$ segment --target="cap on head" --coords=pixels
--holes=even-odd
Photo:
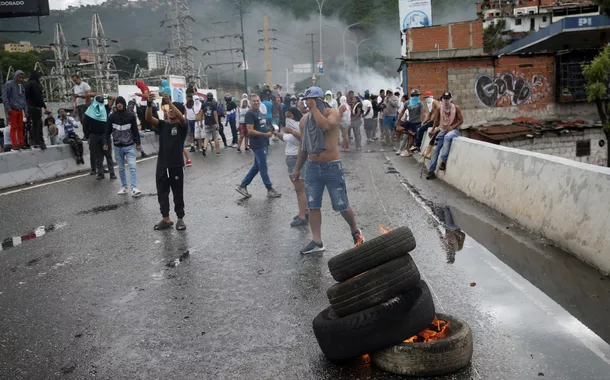
[[[449,92],[445,92],[441,97],[441,99],[452,99],[452,94]]]
[[[420,96],[420,91],[417,89],[413,89],[410,94],[411,94],[411,97],[416,96]]]
[[[324,98],[324,94],[322,90],[318,87],[310,87],[305,93],[303,97],[306,99],[313,98]]]
[[[425,98],[433,97],[433,93],[429,91],[426,92],[424,92],[423,95]]]
[[[228,93],[227,92],[224,96],[225,101],[231,101],[232,99],[232,95]]]

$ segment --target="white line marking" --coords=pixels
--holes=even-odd
[[[79,178],[90,176],[90,172],[85,174],[81,174],[53,181],[27,187],[10,191],[4,193],[0,193],[0,196],[4,196],[17,193],[24,191],[38,188],[43,187],[50,185],[68,181]],[[143,162],[152,159],[157,158],[157,156],[152,156],[142,159],[141,159],[136,162]]]

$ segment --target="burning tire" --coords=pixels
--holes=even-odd
[[[420,274],[418,269],[410,255],[393,260],[360,275],[341,283],[336,284],[327,290],[327,294],[332,307],[338,317],[343,317],[377,305],[405,292],[419,284],[420,280]]]
[[[376,238],[351,249],[330,259],[328,264],[331,274],[336,281],[341,282],[345,281],[353,277],[407,254],[413,250],[416,246],[415,238],[409,228],[405,227],[400,227]]]
[[[473,352],[473,339],[471,330],[467,323],[459,318],[450,315],[438,314],[438,318],[449,321],[451,323],[449,336],[440,340],[424,343],[403,343],[371,354],[372,361],[383,370],[396,374],[418,377],[423,376],[439,376],[449,374],[467,366],[471,360]]]
[[[313,321],[313,329],[321,350],[329,360],[343,360],[357,357],[367,353],[378,351],[397,344],[416,334],[428,326],[435,316],[435,310],[433,300],[427,285],[422,280],[418,286],[382,304],[342,318],[337,318],[330,307],[321,312]]]

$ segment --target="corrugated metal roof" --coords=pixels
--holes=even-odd
[[[532,138],[540,136],[546,132],[567,132],[570,130],[581,130],[585,128],[601,128],[601,123],[597,123],[593,121],[581,120],[568,121],[556,120],[540,120],[524,117],[512,119],[506,119],[491,121],[483,121],[468,125],[464,125],[461,129],[470,131],[485,137],[490,140],[498,142],[526,136]]]

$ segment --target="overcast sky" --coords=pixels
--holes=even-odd
[[[103,2],[106,0],[49,0],[50,8],[53,9],[64,9],[71,5],[75,6],[91,4],[98,4]]]

